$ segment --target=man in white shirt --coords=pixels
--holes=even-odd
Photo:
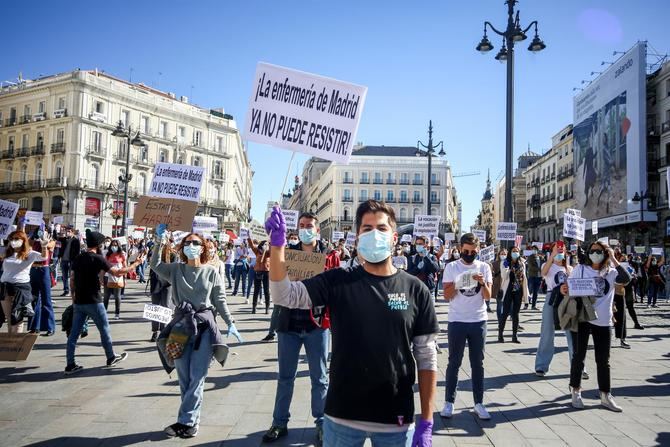
[[[467,342],[472,373],[471,373],[474,402],[474,411],[481,420],[489,420],[490,416],[483,404],[484,378],[483,359],[488,317],[486,303],[491,298],[492,276],[490,266],[486,263],[476,260],[480,245],[477,237],[471,233],[466,233],[461,238],[460,259],[450,263],[445,268],[443,278],[445,300],[450,302],[448,317],[448,329],[449,359],[446,376],[445,404],[440,416],[449,418],[453,415],[458,379],[458,374],[463,358],[465,346]]]

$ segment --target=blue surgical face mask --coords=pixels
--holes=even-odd
[[[379,263],[391,256],[392,237],[392,233],[385,233],[376,229],[359,235],[357,249],[358,247],[358,254],[369,263]]]
[[[194,259],[199,258],[200,255],[202,251],[202,246],[188,245],[189,246],[184,246],[183,251],[186,256],[189,260],[193,260]]]
[[[558,253],[555,257],[555,260],[559,261],[563,261],[565,257],[566,256],[562,253]]]
[[[417,253],[421,254],[425,254],[426,252],[426,247],[422,245],[417,245],[416,248]]]
[[[519,257],[519,253],[517,252],[513,252],[511,253],[511,257],[513,260],[517,260]]]
[[[299,238],[302,243],[306,244],[310,244],[316,239],[317,235],[317,231],[313,228],[309,229],[303,228],[299,230]]]

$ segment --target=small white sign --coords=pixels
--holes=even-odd
[[[332,235],[333,242],[336,242],[340,240],[340,239],[344,239],[345,236],[343,231],[334,231],[333,230]]]
[[[543,242],[533,242],[531,245],[535,247],[539,250],[542,250],[543,244]]]
[[[62,224],[64,220],[64,219],[62,215],[58,216],[53,216],[52,218],[52,222],[55,224]]]
[[[226,233],[221,233],[219,237],[220,242],[225,243],[229,242],[230,238],[230,236]]]
[[[597,241],[607,245],[609,245],[609,237],[606,236],[606,237],[599,238]]]
[[[7,237],[12,231],[13,222],[20,206],[16,203],[4,200],[0,200],[0,239],[6,239]]]
[[[618,246],[620,244],[619,240],[615,239],[610,239],[609,241],[609,245],[613,247]]]
[[[143,239],[144,237],[144,233],[143,231],[139,231],[135,230],[137,231],[133,231],[132,235],[133,239]]]
[[[644,254],[646,251],[646,247],[644,246],[634,246],[634,252],[640,254]]]
[[[216,217],[206,216],[195,216],[193,221],[192,232],[200,234],[206,232],[218,231],[218,220]]]
[[[479,260],[483,262],[493,262],[495,258],[495,247],[494,245],[490,245],[480,250],[479,255]]]
[[[480,243],[485,243],[487,234],[485,230],[480,230],[474,229],[470,231],[479,239]]]
[[[127,238],[124,236],[120,236],[122,237],[117,237],[113,239],[116,240],[121,247],[126,246],[127,246]]]
[[[651,254],[654,255],[663,256],[663,249],[660,247],[652,247],[651,250]]]
[[[172,320],[173,310],[169,308],[158,305],[144,304],[143,318],[152,321],[154,321],[166,324]]]
[[[407,242],[411,243],[412,241],[412,235],[408,234],[403,234],[400,241],[402,243]]]
[[[579,241],[585,241],[585,231],[586,219],[576,216],[572,214],[566,213],[564,217],[563,236],[567,238],[573,238]]]
[[[444,235],[445,241],[454,241],[455,239],[455,233],[451,232],[449,233],[445,233]]]
[[[439,228],[440,216],[430,215],[415,215],[413,234],[415,236],[425,236],[431,238],[437,236]]]
[[[568,278],[568,288],[570,296],[595,296],[599,293],[595,278]]]
[[[533,254],[533,250],[524,250],[523,252],[523,256],[528,257],[532,255]]]
[[[356,239],[356,234],[353,232],[348,232],[346,238],[345,245],[353,247],[355,245]]]
[[[598,222],[597,220],[593,220],[591,224],[592,234],[594,235],[598,234]]]
[[[205,176],[205,168],[201,166],[196,166],[158,162],[155,164],[154,173],[149,192],[146,194],[152,197],[158,197],[179,199],[198,202],[200,198],[200,191],[203,180]]]
[[[249,230],[246,228],[242,228],[241,226],[239,233],[239,238],[237,239],[241,239],[243,241],[247,241],[247,240],[249,237]]]
[[[517,229],[517,223],[513,222],[498,222],[496,230],[496,239],[500,241],[516,241]]]
[[[581,217],[581,210],[573,209],[567,209],[566,212],[566,214],[569,214],[573,216]]]
[[[39,226],[43,224],[44,223],[43,216],[43,212],[35,211],[26,211],[25,216],[25,224],[28,225],[34,225]]]
[[[295,210],[282,210],[282,213],[284,216],[285,221],[287,230],[296,230],[298,226],[299,211]]]

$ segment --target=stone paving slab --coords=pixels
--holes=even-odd
[[[65,334],[59,331],[53,338],[40,337],[26,362],[0,362],[0,446],[167,446],[261,446],[261,436],[271,424],[276,382],[277,343],[260,342],[269,325],[269,315],[252,313],[241,297],[230,297],[229,302],[246,344],[231,343],[231,355],[225,369],[212,366],[207,382],[199,437],[190,440],[168,439],[162,434],[163,427],[174,422],[179,404],[179,391],[175,372],[170,378],[162,369],[153,345],[149,343],[150,325],[141,318],[143,304],[149,302],[142,285],[131,284],[122,306],[122,320],[110,322],[116,352],[128,351],[129,359],[116,368],[107,369],[97,330],[93,327],[88,338],[80,340],[76,359],[87,368],[78,376],[66,377],[62,374],[65,363]],[[547,377],[539,378],[534,375],[534,359],[541,316],[539,311],[521,310],[521,345],[497,343],[497,324],[490,314],[485,362],[486,382],[485,402],[492,416],[491,421],[479,421],[473,413],[472,391],[467,352],[462,367],[454,417],[447,421],[438,416],[444,402],[444,376],[448,359],[446,325],[448,305],[438,302],[437,310],[442,329],[438,342],[445,352],[439,356],[438,392],[435,404],[434,446],[670,446],[670,306],[664,300],[658,309],[647,309],[640,305],[637,310],[645,331],[629,329],[630,350],[620,349],[615,341],[611,354],[613,393],[625,411],[619,414],[610,412],[599,407],[593,351],[588,352],[586,364],[592,378],[583,382],[586,410],[578,411],[571,408],[568,388],[569,366],[565,337],[556,335],[557,351]],[[292,405],[288,436],[274,445],[281,446],[312,446],[315,434],[310,407],[310,386],[306,362],[302,355]],[[53,290],[57,317],[69,303],[69,299],[59,297],[62,290],[59,286]]]

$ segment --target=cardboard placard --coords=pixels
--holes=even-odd
[[[282,210],[282,214],[284,215],[285,222],[287,230],[296,230],[298,226],[299,211],[295,210]]]
[[[496,239],[500,241],[516,241],[517,231],[517,223],[513,222],[498,222],[496,229]]]
[[[23,333],[17,334],[10,334],[2,332],[4,333],[0,333],[0,361],[23,361],[27,359],[38,337],[38,334]]]
[[[173,231],[178,230],[190,232],[192,228],[192,224],[198,207],[198,203],[193,201],[176,199],[145,196],[141,196],[135,210],[135,214],[133,220],[136,225],[144,226],[154,228],[161,223],[167,224],[169,230]]]
[[[283,148],[321,158],[347,164],[351,155],[364,105],[367,92],[367,87],[346,83],[341,81],[266,63],[258,62],[245,123],[244,137],[246,140]]]
[[[298,250],[285,250],[285,257],[288,275],[291,281],[298,281],[310,278],[323,272],[325,267],[326,255],[321,253],[315,253],[305,252]]]
[[[17,203],[11,202],[4,200],[0,200],[0,239],[6,239],[8,235],[12,232],[13,223],[19,208],[19,206]]]
[[[148,304],[144,304],[143,318],[151,321],[155,321],[166,324],[172,320],[173,310],[169,308],[158,305]]]
[[[199,202],[201,186],[205,175],[205,168],[201,166],[196,166],[159,162],[155,164],[154,173],[149,193],[153,197],[170,198],[180,200]]]
[[[568,278],[568,288],[570,296],[595,296],[599,293],[595,278]]]
[[[204,216],[195,216],[192,225],[192,231],[195,233],[201,233],[214,231],[218,231],[218,220],[216,217]]]

